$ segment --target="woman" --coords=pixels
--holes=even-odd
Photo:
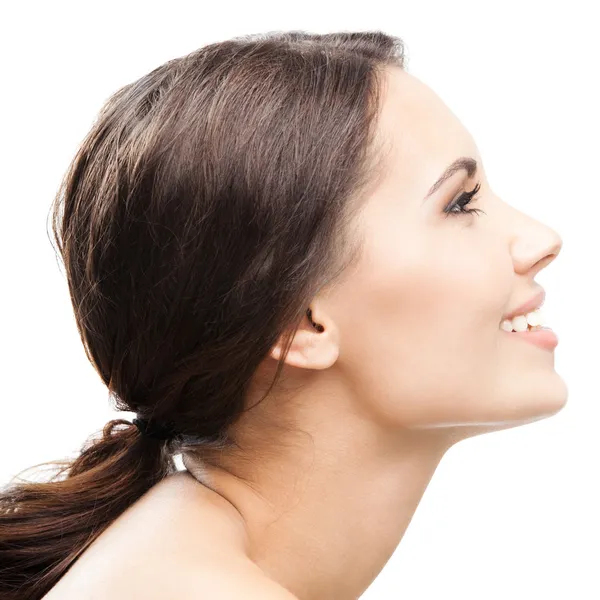
[[[441,458],[452,445],[468,437],[541,419],[562,409],[568,393],[554,366],[555,335],[539,326],[543,291],[533,278],[559,254],[562,242],[556,232],[510,206],[490,189],[474,139],[433,91],[406,71],[402,40],[379,32],[316,34],[295,31],[253,35],[212,44],[165,64],[116,92],[107,102],[74,159],[55,202],[54,235],[64,260],[74,309],[86,353],[108,387],[118,409],[137,412],[137,420],[112,420],[52,482],[11,482],[0,499],[0,600],[100,598],[245,598],[352,599],[360,596],[382,569],[398,545]],[[173,457],[180,453],[186,470],[177,472]]]

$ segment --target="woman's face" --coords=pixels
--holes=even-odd
[[[397,68],[390,68],[378,132],[391,146],[387,173],[381,184],[366,201],[360,217],[365,242],[363,258],[343,282],[313,304],[313,321],[324,320],[327,335],[327,326],[335,328],[339,354],[334,366],[347,390],[372,417],[392,427],[433,428],[457,425],[504,426],[535,420],[559,411],[567,400],[567,387],[554,369],[554,352],[534,345],[500,329],[502,316],[534,296],[541,289],[533,277],[560,252],[562,241],[554,230],[517,210],[495,194],[486,179],[481,157],[472,136],[434,92],[413,76]],[[477,170],[469,177],[466,169],[459,169],[426,199],[429,190],[450,164],[464,156],[477,161]],[[481,189],[467,208],[478,208],[486,214],[450,214],[444,212],[463,192],[472,190],[479,183]]]

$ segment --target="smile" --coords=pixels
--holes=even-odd
[[[545,325],[544,315],[540,308],[539,308],[524,315],[519,315],[512,318],[503,320],[500,326],[504,331],[511,332],[517,332],[534,331],[542,329]]]

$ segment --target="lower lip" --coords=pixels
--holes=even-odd
[[[544,328],[535,331],[509,332],[502,330],[505,333],[511,336],[516,337],[533,344],[543,349],[549,350],[551,351],[555,349],[558,344],[558,339],[555,333],[549,328]]]

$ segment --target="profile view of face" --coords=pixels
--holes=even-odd
[[[475,141],[454,114],[430,88],[407,72],[392,66],[386,84],[377,134],[385,138],[390,151],[383,180],[366,200],[358,217],[365,239],[362,258],[341,283],[316,300],[312,319],[326,328],[311,351],[313,356],[336,356],[331,365],[336,372],[336,385],[344,387],[347,396],[356,399],[354,406],[383,428],[426,429],[456,427],[456,431],[482,431],[504,428],[546,417],[559,411],[567,400],[567,387],[554,369],[554,352],[523,340],[523,336],[501,330],[503,316],[532,298],[543,288],[533,278],[558,255],[563,241],[555,231],[513,207],[490,188]],[[478,165],[474,173],[462,167],[427,197],[434,183],[452,162],[460,158],[472,158]],[[462,214],[455,200],[479,185],[479,191],[465,209],[480,209],[481,213]],[[336,352],[327,354],[330,345],[337,345]]]

